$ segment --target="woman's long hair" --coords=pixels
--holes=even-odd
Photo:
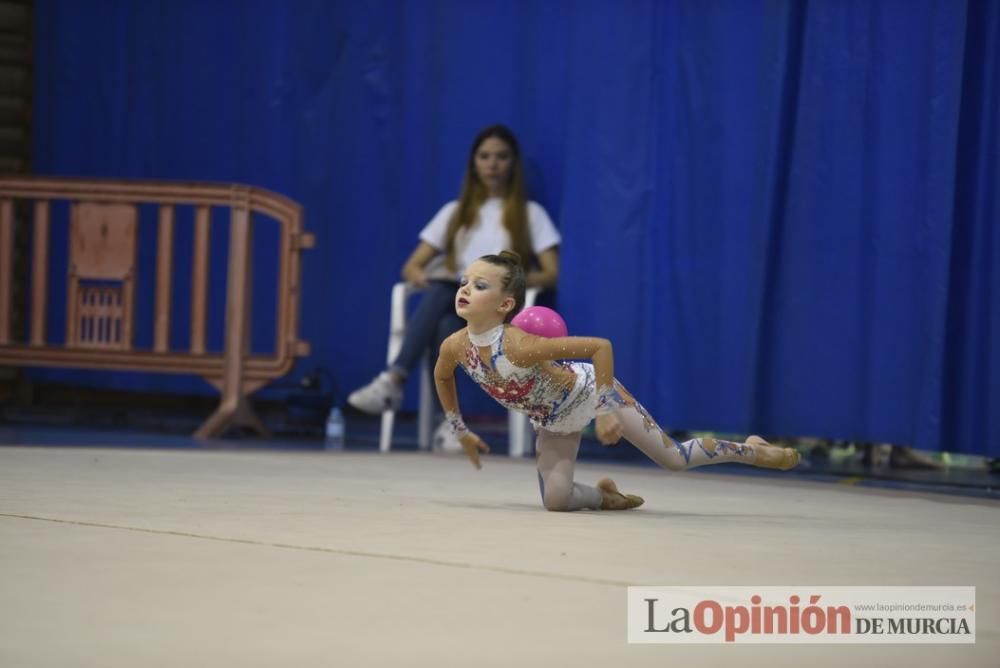
[[[475,167],[475,156],[481,144],[488,138],[498,138],[510,148],[512,157],[508,187],[503,206],[502,222],[510,237],[512,249],[519,254],[526,267],[530,266],[530,260],[533,256],[527,216],[527,198],[523,175],[523,170],[518,142],[511,130],[504,126],[497,124],[485,128],[479,132],[472,145],[457,207],[447,229],[445,252],[447,269],[456,272],[455,255],[455,239],[459,229],[471,227],[475,221],[481,207],[488,197],[488,191],[477,175]]]

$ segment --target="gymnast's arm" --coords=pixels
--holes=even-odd
[[[515,365],[526,367],[548,360],[591,358],[593,362],[598,399],[595,422],[595,428],[599,442],[608,445],[617,444],[623,433],[623,427],[613,411],[625,403],[614,381],[614,368],[612,344],[609,340],[596,337],[566,337],[548,338],[531,335],[516,330],[512,346],[507,350],[507,356]]]
[[[514,345],[508,348],[506,353],[511,362],[518,366],[529,367],[546,360],[576,359],[592,359],[598,388],[613,386],[614,374],[613,347],[609,340],[597,337],[564,337],[548,338],[531,335],[512,328],[519,336],[515,335]]]
[[[460,330],[446,339],[441,346],[439,355],[434,371],[435,385],[440,402],[445,412],[445,417],[472,463],[477,469],[481,468],[479,451],[488,453],[490,447],[475,434],[467,429],[462,419],[459,406],[454,375],[454,371],[458,364],[458,346],[455,338],[465,330]]]

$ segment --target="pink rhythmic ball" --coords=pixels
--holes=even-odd
[[[562,317],[555,311],[543,306],[533,306],[524,309],[512,319],[511,324],[528,333],[548,338],[563,337],[568,335],[567,327]]]

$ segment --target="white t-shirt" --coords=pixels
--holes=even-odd
[[[457,280],[468,265],[483,255],[496,254],[503,250],[512,250],[510,236],[502,224],[503,198],[489,198],[481,207],[476,220],[471,227],[458,229],[455,240],[455,254],[456,272],[450,272],[445,265],[445,250],[448,225],[458,205],[457,201],[450,202],[441,209],[420,233],[419,238],[440,252],[424,269],[429,279]],[[533,252],[537,255],[561,243],[561,237],[544,208],[535,202],[529,201],[526,205],[530,238]]]

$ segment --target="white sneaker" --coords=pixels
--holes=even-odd
[[[442,420],[435,432],[432,441],[432,450],[437,451],[450,453],[463,452],[463,448],[457,438],[452,431],[451,426],[447,420]]]
[[[402,388],[397,385],[388,371],[383,371],[367,385],[351,393],[348,398],[348,403],[358,410],[370,414],[379,414],[387,410],[398,411],[403,395]]]

